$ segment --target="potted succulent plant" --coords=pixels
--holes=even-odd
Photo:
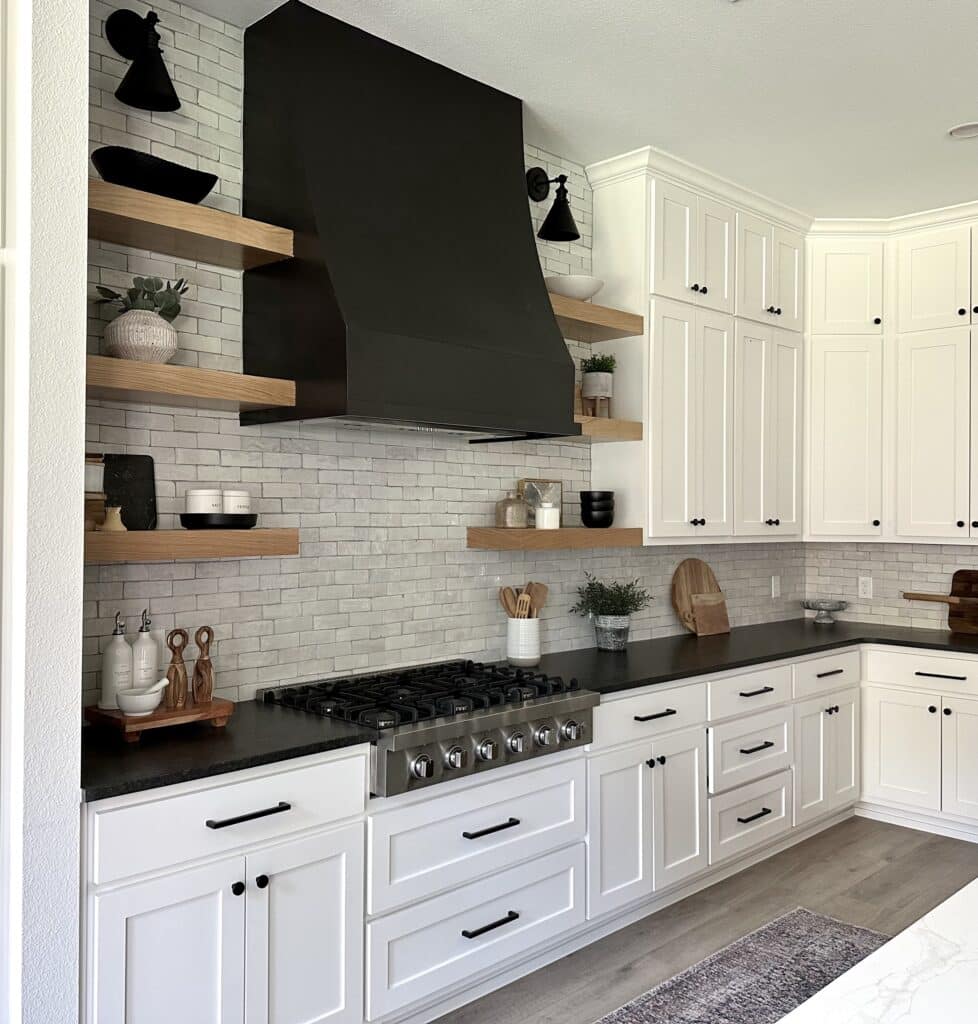
[[[631,615],[645,608],[653,599],[648,591],[640,587],[638,578],[624,583],[613,581],[608,584],[586,572],[586,582],[578,590],[578,602],[571,608],[571,612],[591,617],[594,623],[597,649],[612,651],[622,651],[628,640]]]
[[[588,399],[611,398],[613,394],[613,375],[616,364],[615,356],[607,353],[594,355],[583,360],[581,365],[582,375],[582,397]]]
[[[188,285],[183,278],[173,283],[154,277],[134,277],[132,287],[122,294],[103,286],[96,286],[101,297],[97,302],[119,305],[121,313],[108,324],[105,331],[106,349],[109,355],[120,358],[166,364],[177,352],[177,333],[171,322],[180,314],[180,298],[187,290]]]

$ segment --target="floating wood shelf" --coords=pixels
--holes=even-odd
[[[570,439],[588,441],[593,443],[629,441],[642,440],[643,434],[642,422],[615,419],[603,417],[591,417],[577,414],[574,421],[582,426],[582,433],[579,438],[574,437]]]
[[[89,237],[234,269],[247,269],[291,258],[293,254],[293,235],[290,230],[199,205],[187,203],[108,183],[98,179],[89,179]]]
[[[643,543],[643,528],[620,528],[592,529],[581,527],[562,528],[557,530],[521,529],[482,527],[469,527],[467,531],[467,547],[471,549],[494,550],[539,550],[588,549],[622,547],[640,547]]]
[[[639,315],[555,294],[549,293],[552,306],[559,325],[565,336],[584,342],[598,342],[644,334],[644,318]]]
[[[235,410],[277,407],[291,407],[295,405],[295,382],[222,371],[97,356],[89,356],[87,360],[87,397],[92,398],[163,405],[172,405]]]
[[[298,529],[212,530],[180,530],[133,531],[118,533],[89,532],[85,534],[85,564],[168,561],[180,559],[198,560],[299,554]]]

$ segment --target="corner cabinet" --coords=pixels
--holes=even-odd
[[[884,253],[883,242],[878,240],[817,239],[812,243],[811,258],[811,330],[814,335],[881,335],[883,331],[883,275]]]

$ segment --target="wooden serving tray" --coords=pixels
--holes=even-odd
[[[948,616],[947,621],[948,629],[952,632],[974,635],[978,633],[978,570],[957,570],[952,576],[951,595],[915,592],[904,592],[903,597],[908,600],[941,603],[948,604]]]
[[[181,709],[169,710],[161,707],[149,715],[140,717],[125,716],[119,709],[103,710],[94,705],[84,708],[85,719],[94,725],[100,725],[120,731],[127,743],[139,742],[142,733],[150,730],[204,721],[216,728],[225,727],[234,710],[234,702],[215,697],[209,704],[193,704]]]

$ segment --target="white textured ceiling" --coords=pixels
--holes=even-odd
[[[587,164],[649,143],[817,217],[886,217],[978,199],[978,140],[952,141],[945,134],[951,124],[978,119],[978,9],[972,0],[647,0],[309,0],[315,7],[524,99],[527,141]],[[279,0],[192,0],[192,6],[244,26],[278,6]]]

